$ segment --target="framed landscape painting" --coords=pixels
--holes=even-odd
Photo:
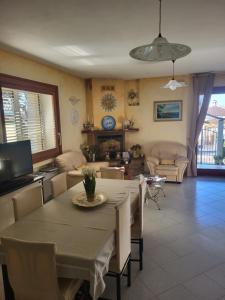
[[[154,121],[181,121],[182,119],[182,101],[180,100],[177,100],[173,101],[158,101],[154,102]]]

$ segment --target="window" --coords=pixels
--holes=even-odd
[[[214,169],[213,165],[224,165],[225,161],[225,87],[215,87],[212,93],[203,127],[199,136],[198,145],[198,154],[197,158],[198,168],[207,168]],[[221,170],[223,168],[220,166]]]
[[[60,131],[59,122],[58,99],[57,87],[55,86],[18,78],[6,75],[0,75],[1,93],[0,103],[1,111],[2,140],[6,142],[12,142],[30,139],[33,157],[33,161],[36,162],[53,157],[59,154],[61,150],[60,143]]]

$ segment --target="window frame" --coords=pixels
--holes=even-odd
[[[2,94],[2,88],[9,88],[27,91],[44,94],[52,95],[54,112],[55,122],[55,129],[56,147],[52,149],[47,150],[32,154],[33,163],[35,163],[52,158],[53,158],[62,153],[61,136],[61,129],[60,120],[59,105],[58,88],[57,86],[27,79],[0,73],[0,112],[1,124],[2,128],[3,142],[6,142],[6,132],[4,114]]]
[[[225,174],[225,170],[223,169],[205,169],[197,168],[197,171],[198,175],[215,176],[224,176]],[[211,96],[214,94],[225,94],[225,86],[214,86],[212,91],[212,95]],[[196,165],[197,163],[197,155],[196,157]]]

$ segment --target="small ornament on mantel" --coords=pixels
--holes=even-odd
[[[103,85],[102,87],[101,85],[101,90],[102,92],[107,91],[115,91],[115,86],[113,85]]]

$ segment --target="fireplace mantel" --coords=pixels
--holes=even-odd
[[[118,143],[119,141],[120,145],[117,151],[120,152],[126,151],[125,150],[125,134],[129,132],[136,132],[140,129],[136,128],[131,128],[129,129],[123,129],[105,130],[101,129],[87,130],[82,130],[83,135],[84,134],[87,134],[87,141],[89,145],[95,145],[100,146],[101,143],[112,140],[113,141]],[[101,152],[103,153],[100,153],[101,158],[105,156],[105,153]]]
[[[134,132],[139,131],[139,128],[131,128],[127,129],[122,129],[106,130],[101,129],[85,130],[80,131],[84,134],[108,134],[108,135],[112,134],[112,135],[114,134],[130,132]]]

